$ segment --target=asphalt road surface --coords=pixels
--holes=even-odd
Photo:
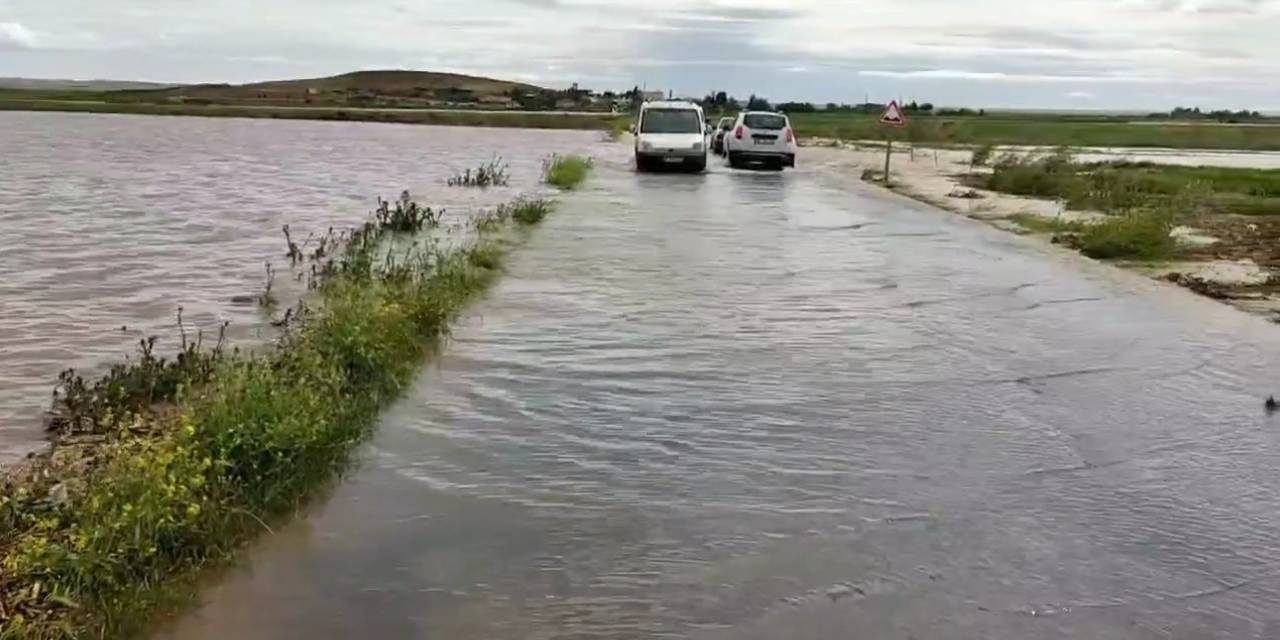
[[[809,150],[796,172],[713,171],[705,175],[637,175],[621,150],[515,254],[505,279],[457,330],[456,339],[405,399],[388,412],[356,470],[307,516],[264,540],[204,595],[205,605],[161,633],[174,638],[446,638],[451,640],[570,638],[818,639],[1277,638],[1280,631],[1280,425],[1266,416],[1261,401],[1280,386],[1280,328],[1181,291],[857,184],[855,169],[834,167],[838,156]]]

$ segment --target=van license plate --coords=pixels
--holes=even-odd
[[[679,157],[665,157],[664,160],[665,163],[673,164],[682,163],[683,159]]]

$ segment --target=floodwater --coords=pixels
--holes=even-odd
[[[457,210],[505,201],[537,186],[542,157],[549,152],[590,152],[600,138],[594,133],[412,127],[376,124],[42,113],[0,112],[0,373],[0,464],[11,462],[42,443],[41,421],[59,372],[70,366],[94,374],[134,351],[141,337],[159,335],[158,352],[174,352],[180,341],[175,315],[181,305],[190,337],[202,329],[211,340],[225,320],[234,344],[253,345],[269,337],[267,318],[256,304],[232,304],[232,298],[260,295],[265,286],[267,261],[279,273],[272,291],[283,300],[303,287],[288,276],[282,225],[289,224],[297,242],[332,225],[342,229],[362,222],[378,196],[393,200],[406,188],[427,204]],[[511,185],[487,190],[446,188],[447,177],[488,160],[498,152],[510,163]]]
[[[1280,332],[1261,320],[1138,276],[1083,261],[971,221],[870,190],[836,168],[835,152],[805,149],[799,170],[782,174],[714,170],[706,175],[636,175],[617,147],[608,149],[585,190],[572,195],[514,256],[508,274],[460,325],[449,349],[385,417],[354,472],[310,513],[268,536],[204,593],[202,607],[162,629],[163,638],[762,639],[1276,638],[1280,632],[1280,426],[1263,412],[1262,399],[1280,383]]]

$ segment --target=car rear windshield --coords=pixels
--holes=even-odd
[[[689,109],[649,109],[644,112],[640,132],[657,134],[670,133],[702,133],[703,122],[696,111]]]
[[[785,128],[787,124],[786,118],[782,116],[771,114],[748,114],[744,116],[744,123],[747,128],[752,129],[766,129],[779,130]]]
[[[719,129],[727,131],[733,128],[733,118],[723,118],[719,123]]]

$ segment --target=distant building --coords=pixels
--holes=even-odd
[[[655,101],[667,100],[667,93],[663,91],[643,91],[642,95],[644,102]]]
[[[508,96],[502,95],[486,95],[479,98],[479,102],[487,106],[495,107],[510,108],[518,106],[515,100]]]

